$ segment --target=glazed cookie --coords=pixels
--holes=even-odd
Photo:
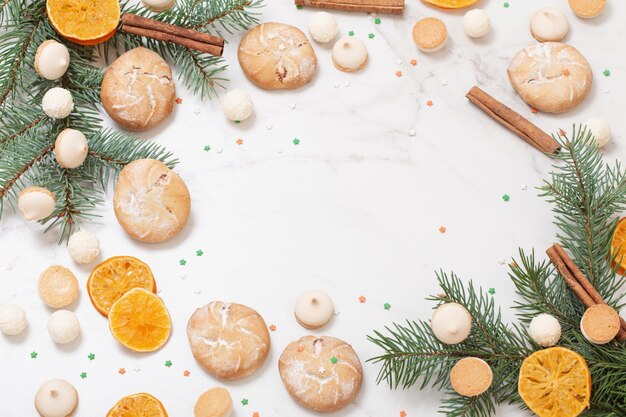
[[[218,378],[230,380],[242,378],[252,374],[263,364],[270,350],[270,337],[265,321],[256,311],[244,305],[214,301],[196,310],[188,321],[187,332],[192,352],[196,360],[210,373]]]
[[[596,17],[602,13],[606,5],[606,0],[568,0],[571,9],[578,17],[583,18],[592,18]]]
[[[303,406],[318,412],[331,412],[343,408],[353,401],[360,389],[362,381],[362,367],[358,357],[350,345],[343,341],[332,337],[305,336],[297,341],[293,342],[286,347],[279,360],[279,372],[285,386],[292,397]]]
[[[278,23],[264,23],[250,30],[241,41],[238,51],[238,59],[244,73],[254,84],[263,89],[296,89],[310,82],[316,70],[317,60],[315,53],[304,33],[297,28],[289,25]]]
[[[229,417],[232,413],[233,407],[231,395],[225,388],[217,387],[204,392],[198,399],[194,407],[194,417]]]
[[[141,47],[130,50],[122,55],[109,67],[104,76],[101,88],[101,100],[104,108],[110,117],[126,129],[139,131],[149,129],[157,125],[165,119],[172,111],[175,98],[175,86],[170,68],[166,61],[156,53],[146,48]]]
[[[358,39],[348,36],[340,39],[336,42],[333,48],[332,55],[333,62],[336,68],[345,72],[354,72],[364,68],[368,61],[368,52],[364,43]]]
[[[35,406],[41,417],[66,417],[72,415],[78,403],[78,394],[75,388],[67,381],[60,379],[53,379],[42,384],[35,395]]]
[[[39,296],[46,305],[52,308],[63,308],[73,303],[78,298],[79,292],[79,287],[77,278],[70,270],[62,266],[50,266],[40,274],[38,285]]]
[[[412,37],[414,42],[419,49],[424,52],[429,53],[437,52],[443,48],[447,42],[448,36],[448,32],[445,24],[441,20],[434,17],[427,17],[416,22],[412,31]]]
[[[532,45],[525,48],[516,54],[508,69],[508,76],[513,87],[529,105],[541,111],[552,113],[562,113],[571,110],[581,103],[588,93],[592,85],[592,71],[587,61],[581,53],[572,46],[556,42],[547,42]]]
[[[473,357],[467,357],[458,361],[453,367],[450,373],[450,381],[453,388],[458,394],[467,397],[474,397],[483,393],[491,386],[493,379],[493,373],[489,365],[481,359]]]
[[[165,241],[177,235],[185,226],[189,216],[191,202],[189,192],[183,180],[160,161],[151,159],[141,159],[128,164],[120,173],[114,192],[114,208],[117,219],[124,230],[134,239],[145,242],[156,243]]]

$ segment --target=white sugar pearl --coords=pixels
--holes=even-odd
[[[222,99],[222,109],[225,116],[232,121],[243,121],[250,117],[253,113],[253,103],[249,94],[242,90],[235,89],[228,92]]]
[[[86,159],[88,152],[88,145],[87,140],[84,134],[77,130],[68,128],[63,130],[56,138],[54,152],[57,162],[61,167],[71,169],[80,167]]]
[[[599,118],[590,118],[585,124],[587,128],[591,133],[594,137],[596,143],[598,147],[602,147],[609,143],[612,137],[612,133],[609,125],[607,121],[603,119]]]
[[[441,343],[448,344],[457,344],[463,342],[470,334],[472,323],[472,317],[465,307],[457,303],[447,303],[439,306],[433,313],[431,320],[431,327],[434,334]]]
[[[315,12],[310,18],[308,24],[309,33],[314,40],[321,43],[327,43],[333,40],[337,35],[338,31],[337,24],[334,17],[330,13],[324,12]]]
[[[88,231],[82,230],[73,234],[69,239],[67,248],[70,256],[76,263],[83,264],[90,263],[98,257],[100,250],[99,242],[96,236]]]
[[[561,336],[561,326],[557,319],[548,314],[539,314],[532,319],[528,328],[528,332],[532,339],[539,345],[545,347],[554,346],[559,340]]]
[[[48,217],[54,212],[56,204],[56,198],[50,191],[44,188],[31,186],[24,189],[20,194],[18,200],[18,207],[23,217],[27,220],[39,221]]]
[[[474,9],[469,11],[464,15],[463,20],[463,26],[466,34],[471,37],[475,38],[485,36],[490,30],[490,19],[488,15],[484,10],[480,9]]]
[[[66,89],[58,87],[54,87],[46,92],[42,100],[42,107],[45,114],[54,119],[61,119],[67,117],[72,111],[74,107],[73,99],[71,93]]]
[[[69,52],[66,46],[54,40],[47,40],[40,45],[37,50],[34,63],[36,72],[42,77],[49,80],[56,80],[62,77],[66,72],[69,66],[70,60]]]
[[[0,304],[0,331],[4,334],[13,336],[18,335],[24,331],[27,326],[27,317],[25,311],[17,305],[13,304]]]
[[[47,328],[50,336],[55,343],[62,344],[66,344],[71,342],[77,338],[80,333],[80,323],[75,313],[67,310],[58,310],[49,317]]]

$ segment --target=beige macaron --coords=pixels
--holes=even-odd
[[[587,340],[595,344],[605,344],[613,340],[620,330],[620,319],[618,314],[611,306],[604,304],[597,304],[587,309],[583,315],[580,325],[581,331]]]
[[[428,53],[436,52],[442,49],[446,44],[448,37],[448,32],[445,24],[441,20],[434,17],[428,17],[416,22],[413,28],[412,33],[413,41],[421,51]]]
[[[41,273],[38,282],[38,288],[39,296],[46,305],[52,308],[63,308],[73,303],[78,298],[79,292],[79,285],[76,276],[68,269],[62,266],[55,265],[48,268]]]
[[[451,384],[454,390],[459,394],[466,397],[474,397],[483,393],[491,386],[493,379],[493,373],[489,365],[482,359],[474,357],[467,357],[458,361],[453,367],[450,373]]]
[[[578,17],[583,18],[593,18],[599,16],[603,12],[606,5],[606,0],[568,0],[569,5],[572,10]]]
[[[202,394],[198,399],[194,407],[194,417],[228,417],[232,414],[233,406],[231,395],[227,389],[220,387],[216,387],[210,389]]]

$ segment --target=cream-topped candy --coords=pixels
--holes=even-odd
[[[4,335],[15,336],[23,332],[27,326],[27,317],[25,311],[20,306],[13,304],[0,304],[0,330]]]
[[[345,72],[353,72],[362,69],[366,64],[368,60],[368,52],[364,43],[358,39],[351,37],[343,37],[336,42],[333,48],[332,54],[333,62],[336,68]]]
[[[56,160],[61,167],[71,169],[80,167],[86,159],[88,152],[88,145],[87,140],[84,134],[77,130],[67,128],[60,132],[55,142],[54,152]]]
[[[612,133],[609,125],[607,121],[603,119],[599,118],[591,118],[585,123],[588,133],[592,134],[595,141],[598,147],[602,147],[609,143],[612,137]]]
[[[76,263],[81,264],[90,263],[98,257],[100,250],[99,242],[96,236],[90,232],[85,230],[81,230],[73,234],[68,241],[67,249],[70,256]]]
[[[472,317],[465,307],[457,303],[447,303],[439,306],[433,313],[431,320],[431,327],[434,334],[441,343],[448,344],[457,344],[462,342],[467,338],[470,333],[472,324]]]
[[[60,87],[55,87],[48,90],[44,95],[42,102],[42,108],[45,114],[51,118],[58,119],[67,118],[74,108],[73,97],[69,91]]]
[[[332,317],[334,312],[334,306],[332,301],[328,294],[320,290],[307,290],[298,297],[295,308],[295,315],[298,322],[307,329],[316,329],[328,323]]]
[[[47,328],[50,336],[56,344],[66,344],[71,342],[77,338],[80,333],[80,323],[75,313],[67,310],[58,310],[49,317]]]
[[[141,0],[144,6],[156,12],[164,11],[174,6],[177,0]]]
[[[550,347],[556,345],[561,336],[561,326],[557,319],[551,315],[543,313],[545,314],[540,314],[534,317],[531,321],[528,328],[528,332],[532,339],[539,345],[545,347]]]
[[[531,35],[540,42],[547,42],[551,41],[558,42],[565,38],[569,30],[569,23],[567,17],[561,10],[551,7],[543,8],[534,13],[530,22]]]
[[[330,13],[324,12],[315,12],[309,19],[308,25],[309,33],[314,40],[321,43],[327,43],[333,40],[337,35],[338,31],[337,24],[334,17]]]
[[[237,89],[234,89],[225,94],[222,100],[222,111],[227,118],[232,121],[242,121],[247,119],[254,113],[253,103],[249,94],[245,91]]]
[[[35,406],[41,417],[66,417],[71,415],[74,411],[78,402],[78,394],[75,388],[67,381],[60,379],[54,379],[43,383],[38,390],[35,396]]]
[[[53,193],[42,187],[31,186],[24,189],[20,194],[18,200],[18,207],[23,217],[27,220],[33,220],[38,221],[47,218],[54,212],[56,204],[56,199]]]
[[[69,52],[66,46],[54,40],[46,40],[38,48],[35,57],[34,64],[36,72],[42,77],[49,80],[56,80],[62,77],[66,72],[69,66],[70,60]]]
[[[484,10],[480,9],[474,9],[469,11],[464,15],[463,20],[463,25],[465,33],[469,36],[473,38],[478,38],[487,35],[490,29],[490,19],[488,14]]]

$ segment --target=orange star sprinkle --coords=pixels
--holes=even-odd
[[[568,76],[570,75],[570,71],[568,69],[564,69],[562,73],[564,76]]]
[[[415,59],[411,59],[410,64],[410,65],[415,66],[417,65],[417,60]]]
[[[242,138],[238,138],[236,141],[236,142],[238,145],[242,145],[243,144],[243,140]]]
[[[432,100],[428,100],[426,103],[427,106],[432,107],[433,105],[433,104]]]
[[[275,330],[276,332],[277,327],[273,324],[269,326],[270,331],[274,332]]]
[[[183,373],[183,374],[185,377],[189,377],[190,373],[190,372],[189,370],[185,370]]]
[[[258,412],[254,412],[252,415],[252,417],[260,417],[260,414]]]
[[[402,77],[403,74],[402,71],[396,71],[395,76],[399,78]]]
[[[119,368],[118,372],[120,375],[124,375],[126,372],[125,368]]]
[[[183,103],[183,99],[179,97],[180,98],[176,98],[175,102],[178,104],[182,104]]]
[[[401,411],[400,412],[400,417],[406,417],[407,415],[407,413],[403,410]]]
[[[442,226],[440,226],[438,230],[439,230],[439,232],[443,234],[446,233],[446,227]]]
[[[362,295],[361,294],[358,299],[360,303],[365,303],[366,301],[366,297]]]
[[[297,351],[299,352],[303,352],[304,350],[304,346],[300,345],[297,347]]]
[[[536,108],[532,107],[531,106],[531,110],[530,108],[531,113],[536,114],[538,111]]]

